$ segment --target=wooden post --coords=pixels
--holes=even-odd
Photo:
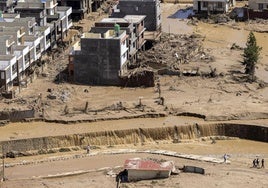
[[[87,113],[88,107],[88,103],[87,101],[85,107],[84,112]]]
[[[2,180],[5,181],[5,156],[4,151],[4,147],[2,144],[2,156],[3,154],[2,159],[2,167],[3,175]]]

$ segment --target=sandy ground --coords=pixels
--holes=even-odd
[[[69,172],[73,172],[81,170],[94,170],[106,167],[112,168],[114,173],[118,173],[120,169],[113,167],[122,166],[125,159],[134,157],[147,158],[154,158],[168,160],[173,160],[180,169],[184,165],[191,165],[201,167],[205,169],[206,175],[183,173],[179,175],[170,177],[169,179],[143,181],[132,183],[128,183],[121,187],[125,187],[204,187],[268,187],[268,181],[266,177],[268,172],[267,169],[261,169],[251,168],[253,159],[257,156],[267,159],[268,157],[267,143],[258,142],[243,140],[230,140],[228,141],[217,141],[216,145],[209,142],[194,142],[175,144],[168,144],[168,143],[138,146],[129,145],[127,146],[117,146],[114,148],[123,148],[162,149],[176,151],[182,153],[191,153],[219,158],[222,158],[223,151],[230,155],[231,164],[214,164],[206,162],[202,162],[157,155],[141,154],[128,154],[91,156],[83,158],[66,160],[54,162],[46,162],[33,165],[25,165],[6,168],[6,176],[8,180],[2,183],[2,187],[64,187],[68,188],[74,187],[116,187],[115,179],[106,173],[111,170],[106,170],[99,172],[91,172],[86,174],[59,178],[33,178],[40,176],[54,175]],[[9,163],[21,161],[30,159],[25,157],[16,159],[7,159]],[[30,158],[36,160],[50,156],[38,156]],[[78,155],[81,151],[75,153]]]
[[[205,65],[194,65],[206,67],[216,67],[218,72],[222,72],[226,76],[218,78],[179,77],[164,76],[160,78],[162,93],[166,100],[166,106],[160,106],[155,103],[158,95],[155,88],[129,88],[85,86],[66,83],[57,84],[53,82],[54,77],[58,72],[53,69],[58,66],[56,62],[61,65],[58,70],[62,69],[67,64],[68,50],[64,53],[53,63],[47,66],[48,77],[39,77],[18,95],[19,100],[15,100],[11,103],[6,100],[2,102],[0,108],[26,108],[39,105],[45,108],[45,118],[52,119],[75,120],[108,117],[119,117],[142,113],[138,111],[132,112],[121,111],[117,112],[105,111],[97,114],[93,112],[87,114],[81,113],[87,101],[89,102],[89,109],[95,110],[114,105],[120,101],[129,109],[133,109],[138,102],[139,97],[143,97],[142,101],[146,106],[146,112],[190,112],[202,114],[212,120],[241,119],[248,123],[246,119],[257,119],[265,117],[268,110],[268,87],[260,87],[260,83],[241,83],[235,79],[243,69],[240,63],[242,51],[230,50],[231,45],[235,43],[241,46],[245,46],[247,36],[249,32],[246,24],[238,23],[223,25],[213,25],[199,22],[197,26],[187,24],[186,20],[166,18],[182,7],[174,4],[163,4],[163,31],[180,34],[196,32],[204,36],[203,46],[215,57],[215,61]],[[194,153],[202,155],[214,155],[220,157],[226,152],[233,155],[231,165],[215,165],[207,163],[174,159],[178,165],[184,164],[200,166],[206,169],[207,175],[187,174],[181,174],[165,180],[145,181],[128,184],[124,187],[268,187],[267,176],[267,169],[260,169],[250,168],[251,162],[255,156],[260,154],[267,160],[267,143],[263,143],[237,140],[237,141],[220,142],[213,146],[207,143],[197,143],[176,145],[152,145],[143,147],[166,149],[188,153]],[[78,168],[94,169],[100,167],[122,165],[125,158],[136,155],[126,156],[110,156],[94,157],[81,160],[44,164],[37,166],[23,166],[7,169],[7,176],[10,180],[2,183],[0,187],[109,187],[115,187],[114,178],[109,177],[103,172],[99,172],[65,178],[31,180],[32,174],[52,174],[64,171],[72,171]],[[170,125],[198,122],[205,123],[202,119],[169,117],[160,119],[149,119],[123,120],[74,125],[48,124],[43,122],[21,123],[12,124],[0,128],[0,140],[65,134],[96,131],[105,129],[126,128],[125,124],[130,122],[136,126],[146,126],[151,127],[165,124]],[[258,78],[268,83],[268,60],[268,52],[267,33],[255,33],[259,45],[263,47],[260,60],[256,74]],[[46,98],[48,88],[52,88],[59,99],[51,100]],[[268,124],[267,119],[251,121],[257,124]],[[63,112],[66,105],[71,112],[66,116]],[[41,92],[42,94],[41,102],[35,102]],[[87,88],[89,92],[83,92]],[[132,146],[120,146],[131,148]],[[238,24],[240,29],[236,29]],[[173,89],[169,90],[171,85]]]

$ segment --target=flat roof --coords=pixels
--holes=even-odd
[[[0,55],[0,61],[12,60],[12,59],[17,56],[12,55]]]
[[[162,162],[158,162],[147,159],[133,158],[129,159],[128,159],[125,161],[124,168],[130,170],[130,169],[141,170],[149,170],[166,171],[171,171],[173,167],[173,165],[171,161]]]
[[[73,7],[63,6],[57,6],[57,10],[60,11],[66,11],[70,9],[71,8]]]
[[[128,23],[129,21],[123,18],[104,18],[99,22],[104,23],[112,23],[110,22],[115,23],[119,23],[117,22],[124,23]]]
[[[34,40],[38,39],[38,37],[31,35],[26,35],[24,38],[25,41],[36,41]]]
[[[127,15],[123,18],[129,21],[130,22],[138,23],[145,19],[146,16],[144,15]]]
[[[15,45],[14,48],[14,50],[23,50],[29,46],[21,45]]]
[[[14,18],[18,17],[19,19],[20,15],[21,14],[15,13],[3,13],[3,18]]]

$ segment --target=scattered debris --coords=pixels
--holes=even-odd
[[[201,174],[205,174],[205,169],[199,167],[191,166],[184,166],[183,168],[183,172],[197,173]]]

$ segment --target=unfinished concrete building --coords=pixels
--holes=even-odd
[[[120,75],[124,73],[127,69],[128,49],[128,36],[124,30],[120,30],[120,26],[116,25],[114,30],[109,30],[104,33],[85,33],[81,39],[81,46],[78,45],[74,46],[73,50],[70,55],[70,67],[72,67],[73,74],[74,82],[83,84],[98,85],[120,85]]]
[[[113,29],[115,24],[119,25],[121,30],[125,30],[128,36],[129,48],[128,52],[129,56],[128,55],[130,65],[135,65],[137,58],[137,54],[138,50],[142,50],[144,47],[145,42],[144,35],[145,28],[144,26],[144,22],[145,16],[139,15],[128,15],[123,18],[105,18],[100,21],[101,22],[96,22],[94,27],[91,28],[90,32],[97,33],[104,33],[108,31],[106,30],[110,30]]]
[[[113,11],[111,17],[123,18],[127,15],[144,15],[146,16],[145,21],[145,27],[147,31],[161,31],[161,14],[160,1],[158,0],[120,0],[118,4],[114,6]]]

